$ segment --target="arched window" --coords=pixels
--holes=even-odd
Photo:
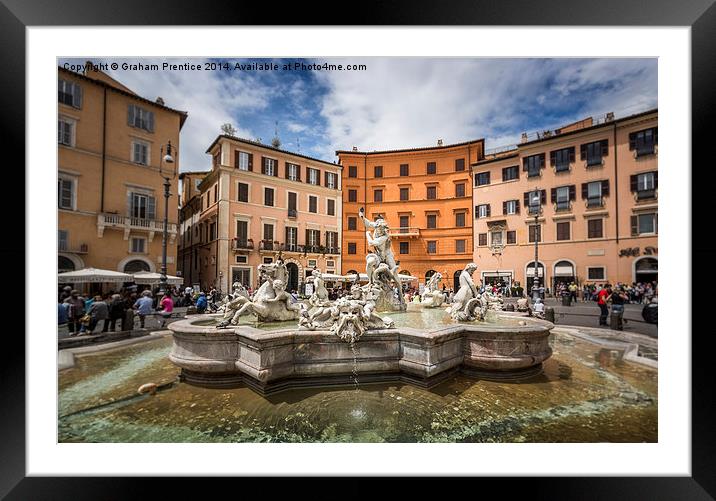
[[[124,267],[124,272],[127,273],[150,272],[150,268],[148,264],[144,261],[140,260],[133,260],[126,263]]]
[[[71,271],[75,271],[75,266],[73,262],[68,258],[64,256],[58,256],[58,271],[59,273]]]
[[[400,270],[398,273],[402,275],[408,275],[408,276],[412,274],[407,270]]]
[[[431,269],[431,270],[426,271],[425,275],[426,283],[430,278],[431,277],[436,273],[436,271]]]
[[[553,284],[553,288],[557,288],[557,285],[561,283],[567,285],[575,281],[575,272],[573,264],[569,261],[565,260],[562,260],[555,263],[554,267]]]
[[[356,274],[357,276],[358,272],[355,270],[351,270],[346,273],[347,275],[351,275]]]
[[[458,270],[454,272],[453,279],[454,287],[454,291],[458,291],[460,287],[460,276],[463,270]]]

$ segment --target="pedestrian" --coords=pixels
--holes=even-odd
[[[110,321],[109,330],[115,333],[116,329],[117,320],[122,321],[125,312],[124,303],[120,294],[114,294],[111,298],[109,305],[109,317]]]
[[[60,302],[58,304],[58,326],[62,326],[68,323],[70,305],[68,303]]]
[[[63,302],[68,305],[68,325],[69,335],[72,336],[80,333],[82,328],[81,321],[85,314],[85,302],[84,298],[80,296],[78,290],[71,290],[70,296]]]
[[[173,301],[169,295],[165,294],[162,298],[159,304],[162,318],[160,328],[164,328],[168,319],[171,317],[173,310],[173,305],[174,307]]]
[[[137,311],[140,321],[140,328],[145,329],[145,320],[146,316],[152,314],[152,310],[153,300],[151,296],[151,291],[147,290],[142,292],[141,297],[137,299],[133,306]]]
[[[69,286],[65,286],[62,291],[60,295],[59,300],[60,303],[64,303],[66,299],[70,297],[72,288]]]
[[[605,284],[607,285],[597,293],[597,302],[600,309],[599,326],[606,326],[607,324],[608,311],[607,304],[607,299],[611,293],[611,288],[609,284]]]
[[[193,304],[192,300],[193,288],[189,286],[187,286],[184,291],[184,306],[190,306]]]
[[[109,325],[109,307],[106,299],[99,295],[95,296],[89,312],[90,320],[88,330],[91,335],[100,320],[104,320],[102,332],[107,332]]]
[[[622,330],[622,320],[624,312],[624,304],[628,302],[629,298],[625,292],[623,286],[619,286],[607,297],[606,301],[611,301],[612,305],[612,314],[619,316],[619,321],[616,327],[618,330]]]

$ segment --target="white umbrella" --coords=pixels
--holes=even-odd
[[[85,268],[80,270],[58,273],[58,281],[61,283],[120,283],[133,281],[132,275],[116,271],[91,268]]]
[[[161,274],[153,272],[138,272],[133,275],[135,283],[139,284],[148,285],[155,285],[160,284],[161,280]],[[170,285],[183,285],[183,278],[169,275],[167,275],[167,283]]]

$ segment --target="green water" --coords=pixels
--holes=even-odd
[[[205,389],[179,383],[154,395],[137,396],[136,389],[146,382],[162,383],[174,381],[179,371],[167,358],[172,342],[170,337],[79,358],[75,367],[59,374],[59,442],[657,442],[657,371],[617,359],[612,352],[564,334],[551,334],[554,355],[545,362],[544,373],[519,383],[485,381],[458,376],[429,390],[402,384],[362,384],[358,388],[291,390],[265,398],[244,387],[228,390]]]

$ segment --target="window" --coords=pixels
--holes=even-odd
[[[58,178],[58,208],[70,210],[73,210],[74,206],[73,199],[74,201],[74,182],[72,179],[62,178]]]
[[[458,227],[464,227],[465,225],[465,213],[463,212],[459,212],[455,214],[455,226]]]
[[[550,162],[553,167],[555,167],[555,172],[560,172],[569,171],[570,163],[575,161],[575,147],[570,147],[550,152]]]
[[[400,242],[399,253],[402,254],[409,254],[409,242]]]
[[[248,203],[249,199],[249,185],[245,183],[238,183],[238,201],[240,202],[244,202]]]
[[[512,231],[507,231],[507,244],[516,244],[516,231],[514,230],[510,230]]]
[[[357,218],[355,217],[348,217],[348,230],[356,230],[357,228]]]
[[[481,246],[486,246],[487,244],[487,233],[480,233],[478,236],[478,245]]]
[[[287,174],[286,172],[287,178],[288,179],[294,181],[298,181],[299,179],[299,166],[296,164],[291,163],[287,163],[286,166]]]
[[[285,229],[285,240],[286,250],[291,251],[298,251],[298,228],[294,227],[286,226]]]
[[[591,219],[587,220],[588,238],[603,238],[603,218],[598,218],[596,219]]]
[[[131,241],[131,252],[134,253],[145,253],[145,239],[143,238],[132,238]]]
[[[221,149],[220,149],[213,155],[212,160],[212,164],[214,167],[218,167],[220,165],[221,155]]]
[[[588,279],[591,280],[605,280],[605,271],[604,267],[589,267],[588,270]]]
[[[599,165],[603,164],[603,157],[608,154],[608,140],[602,140],[581,145],[580,150],[580,157],[582,161],[586,161],[587,167]]]
[[[349,166],[348,173],[348,177],[351,178],[357,178],[357,166]]]
[[[349,189],[348,192],[348,196],[349,202],[356,202],[357,200],[357,190],[353,189]]]
[[[541,208],[541,204],[545,203],[546,197],[546,190],[537,190],[533,191],[524,193],[524,205],[528,207],[528,214],[533,215],[539,214]]]
[[[409,188],[405,187],[404,188],[400,188],[400,199],[401,201],[405,201],[409,200]]]
[[[217,237],[217,227],[216,223],[210,223],[209,228],[209,240],[212,241],[216,239]]]
[[[237,245],[240,247],[247,247],[248,231],[248,221],[237,221]]]
[[[316,169],[308,168],[307,167],[307,171],[308,183],[314,185],[320,185],[320,171]]]
[[[634,132],[629,134],[629,150],[636,150],[636,155],[637,157],[655,153],[655,147],[657,143],[657,128],[650,128],[636,132]]]
[[[500,230],[490,231],[490,236],[492,245],[502,245],[503,241],[503,232]]]
[[[399,227],[401,228],[400,232],[404,233],[408,230],[406,230],[409,226],[409,216],[399,216]]]
[[[145,219],[155,219],[155,198],[146,194],[133,192],[129,194],[130,206],[130,215],[132,218]]]
[[[326,231],[326,246],[328,250],[332,253],[336,253],[338,249],[338,233],[336,232]]]
[[[480,186],[490,184],[490,173],[489,171],[487,172],[483,172],[475,174],[475,186]]]
[[[640,214],[631,217],[632,234],[633,236],[645,234],[655,234],[657,231],[657,217],[655,213],[650,213],[646,214]]]
[[[263,240],[268,243],[273,243],[274,239],[274,225],[272,224],[264,224],[263,227]]]
[[[428,186],[426,192],[426,198],[429,200],[435,200],[436,198],[436,186]]]
[[[288,192],[288,217],[297,217],[297,194],[293,192]]]
[[[80,109],[82,105],[82,89],[79,84],[66,80],[58,79],[58,101],[63,104]]]
[[[74,133],[75,121],[62,117],[58,118],[58,143],[68,146],[74,146]]]
[[[566,211],[570,210],[570,196],[571,186],[561,186],[563,187],[554,188],[552,192],[553,203],[556,203],[556,211]]]
[[[503,202],[503,214],[506,215],[513,215],[518,213],[519,209],[519,201],[517,200],[511,200]]]
[[[529,177],[533,177],[540,176],[540,170],[544,168],[545,154],[543,153],[541,154],[533,155],[523,158],[523,170],[527,172]]]
[[[428,175],[437,173],[436,172],[436,162],[428,162],[427,164],[427,168],[426,172]]]
[[[329,199],[327,201],[327,214],[330,216],[335,216],[335,200]]]
[[[249,171],[249,164],[250,166],[249,157],[249,153],[237,151],[237,169],[244,171]]]
[[[514,180],[519,178],[519,170],[518,166],[507,167],[502,169],[502,178],[503,182],[505,181]]]
[[[313,252],[317,252],[319,250],[316,248],[320,246],[320,230],[308,229],[306,231],[306,242],[309,247],[313,248]]]
[[[348,245],[348,254],[356,254],[356,243],[352,242],[349,242]]]
[[[401,164],[400,167],[400,176],[403,177],[409,176],[409,165],[407,164]]]
[[[586,183],[586,192],[582,195],[586,194],[587,204],[587,208],[602,207],[602,190],[603,182],[599,181],[595,182]]]
[[[128,107],[128,125],[142,129],[148,132],[154,132],[154,113],[138,106],[131,104]]]
[[[264,205],[273,207],[274,205],[274,189],[266,187],[264,189]]]
[[[317,203],[318,201],[317,197],[313,196],[309,196],[309,212],[313,213],[317,213]]]
[[[327,172],[325,173],[326,179],[326,187],[330,188],[331,189],[337,189],[337,181],[338,177],[336,173]]]
[[[428,229],[432,229],[437,228],[437,215],[433,214],[428,214],[427,217],[427,227]]]
[[[58,250],[61,251],[66,251],[68,248],[68,232],[65,230],[58,230]]]
[[[658,181],[657,172],[648,172],[631,176],[631,191],[637,193],[637,200],[651,199],[656,197],[656,190],[658,187]]]
[[[377,189],[375,190],[374,191],[374,202],[382,202],[383,200],[383,193],[382,189]]]
[[[465,242],[467,241],[463,240],[465,239],[455,240],[455,249],[456,253],[464,253],[465,251]]]
[[[277,161],[273,159],[269,158],[264,158],[264,174],[269,176],[273,176],[277,175]]]
[[[570,222],[559,222],[556,224],[557,234],[557,240],[570,240]]]
[[[463,183],[457,183],[455,186],[455,196],[456,198],[460,198],[465,196],[465,184]]]
[[[476,214],[477,218],[485,218],[490,216],[490,205],[488,204],[481,204],[483,205],[478,205],[476,208]]]
[[[195,186],[195,190],[198,191],[201,189],[199,188],[202,181],[202,179],[196,179],[194,180]]]
[[[137,141],[132,141],[132,161],[139,164],[144,165],[149,165],[149,147],[148,143]]]
[[[541,242],[541,226],[539,225],[530,225],[529,228],[529,242],[534,243],[535,241],[535,235],[538,242]]]
[[[383,176],[383,167],[381,166],[375,166],[374,169],[374,177],[377,178],[382,178]]]
[[[244,255],[236,255],[235,263],[240,264],[246,264],[248,261],[248,256]],[[247,282],[243,282],[239,280],[234,279],[234,282],[238,281],[242,283],[249,283]],[[244,271],[248,272],[248,269]]]
[[[465,169],[465,160],[464,158],[460,158],[455,160],[455,171],[464,171]]]
[[[437,242],[435,241],[427,241],[427,253],[430,254],[436,254],[437,250]]]

